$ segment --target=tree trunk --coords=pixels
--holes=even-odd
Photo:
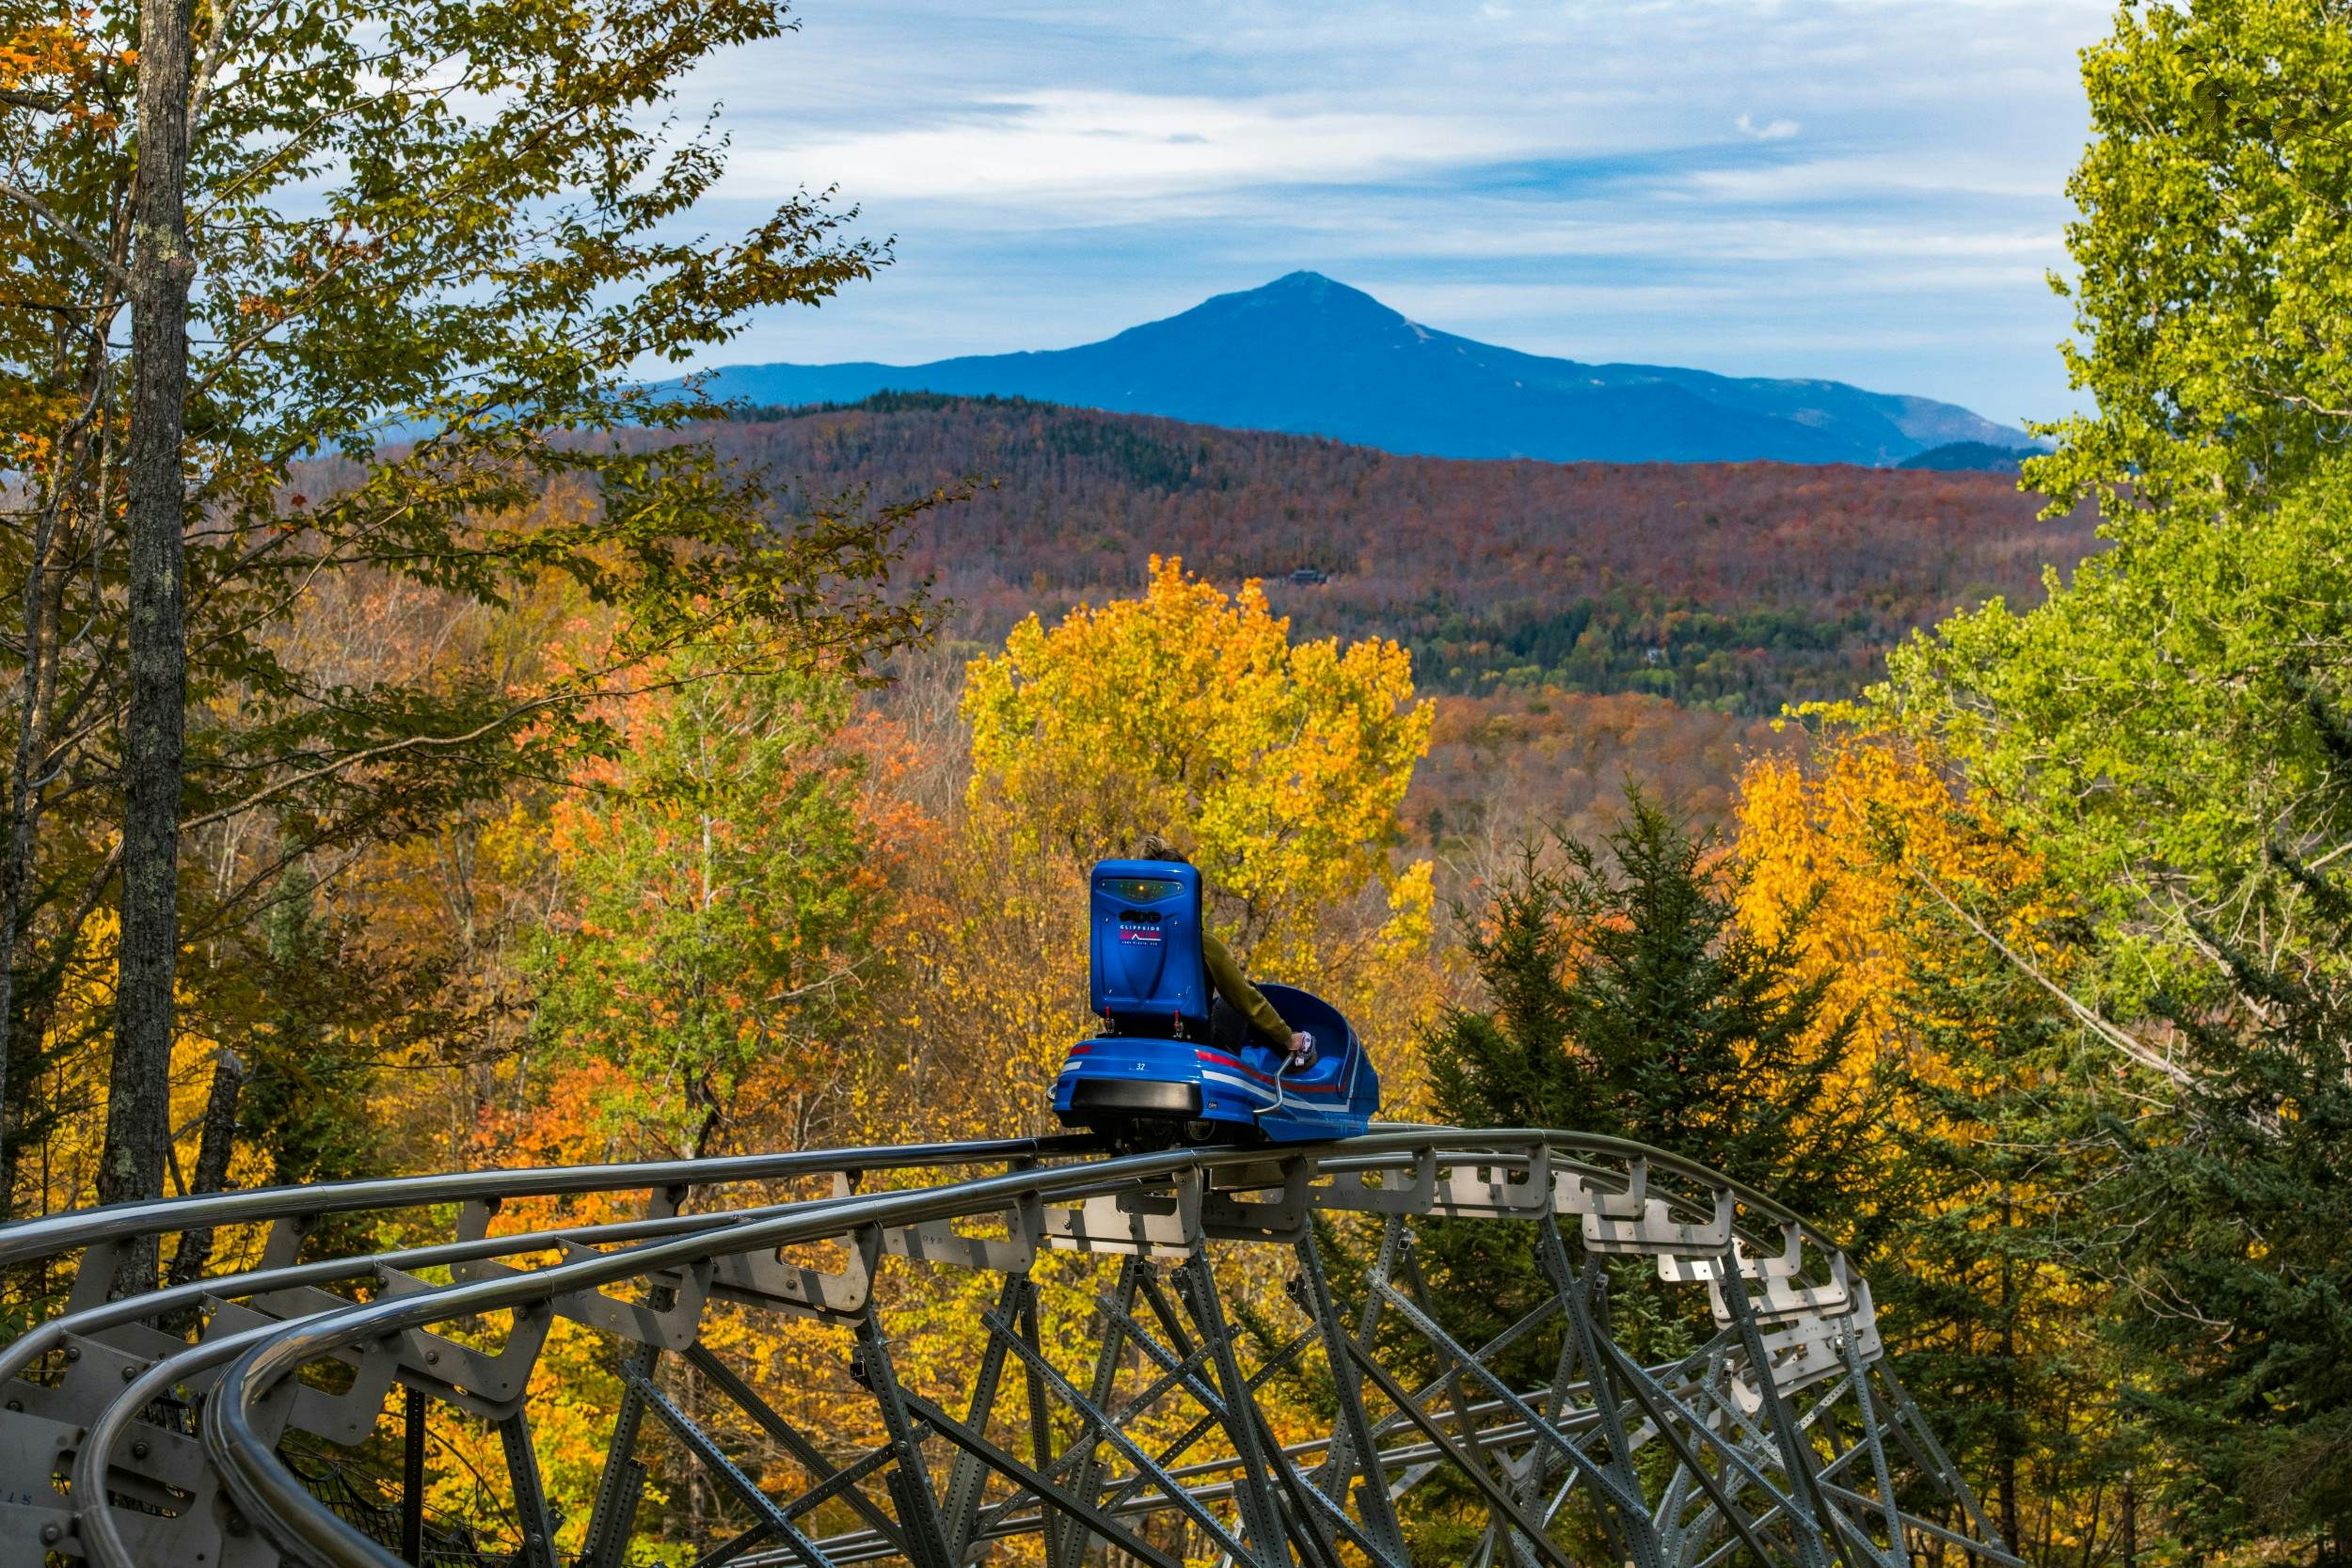
[[[200,1135],[199,1152],[187,1196],[193,1196],[223,1191],[233,1149],[239,1097],[249,1073],[234,1052],[223,1045],[218,1051]],[[171,1265],[168,1281],[175,1286],[199,1278],[209,1262],[215,1236],[210,1227],[183,1233]]]
[[[177,884],[185,678],[183,445],[187,371],[186,315],[194,268],[184,228],[191,42],[189,0],[147,0],[140,16],[133,263],[132,377],[126,491],[129,699],[123,754],[124,790],[119,981],[105,1141],[98,1178],[103,1202],[160,1197],[164,1174],[178,936]],[[152,1252],[125,1271],[154,1277]]]
[[[44,1155],[36,1191],[45,1194],[48,1190],[46,1138],[57,1117],[57,1106],[40,1102],[35,1080],[42,1062],[42,1046],[55,1017],[57,996],[54,983],[32,988],[17,986],[13,994],[18,1026],[9,1043],[11,1081],[18,1085],[12,1108],[15,1137],[0,1148],[0,1183],[13,1194],[20,1182],[28,1148],[40,1147]]]
[[[2013,1261],[2007,1241],[2015,1225],[2013,1206],[2005,1189],[2002,1200],[2003,1249],[2000,1261],[2001,1363],[2002,1403],[2007,1417],[1996,1442],[1998,1503],[2005,1544],[2019,1556],[2026,1555],[2021,1530],[2018,1487],[2018,1414],[2016,1308],[2013,1299]]]
[[[35,887],[39,833],[48,781],[55,774],[50,737],[62,651],[62,557],[70,554],[76,472],[93,440],[87,429],[80,429],[56,453],[31,537],[21,600],[24,661],[19,689],[19,725],[8,781],[7,843],[0,863],[0,1222],[13,1216],[15,1158],[12,1133],[21,1132],[32,1090],[20,1074],[37,1056],[40,1041],[19,1037],[18,1012],[25,1006],[18,979],[28,932],[28,893]],[[106,372],[103,336],[94,334],[79,388],[87,410],[103,416]],[[100,442],[98,466],[103,491],[105,449]]]
[[[14,1133],[19,1101],[29,1097],[29,1085],[19,1081],[11,1097],[11,1076],[21,1053],[29,1067],[30,1052],[22,1051],[14,1027],[18,998],[16,981],[25,891],[31,883],[41,792],[37,780],[42,759],[42,720],[46,717],[54,624],[47,587],[49,547],[55,533],[55,508],[45,507],[36,530],[27,565],[24,596],[24,668],[21,684],[20,726],[9,780],[8,820],[5,858],[0,858],[0,1222],[13,1213]]]

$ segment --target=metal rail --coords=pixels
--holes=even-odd
[[[1661,1149],[1576,1132],[1396,1127],[1334,1145],[1104,1155],[1083,1140],[1015,1141],[411,1179],[107,1209],[0,1228],[0,1264],[77,1258],[66,1309],[0,1351],[0,1562],[84,1560],[116,1568],[245,1568],[281,1561],[367,1568],[423,1560],[423,1434],[434,1418],[498,1433],[512,1522],[499,1560],[525,1568],[621,1568],[657,1540],[721,1563],[960,1567],[1024,1536],[1051,1568],[1093,1561],[1403,1566],[1438,1549],[1477,1564],[1709,1568],[1737,1555],[1809,1568],[1897,1568],[1931,1543],[2007,1566],[2013,1559],[1883,1363],[1868,1290],[1830,1240],[1772,1199]],[[558,1320],[591,1329],[612,1344],[612,1438],[585,1520],[558,1517],[542,1484],[531,1418],[556,1367],[541,1354]],[[738,1314],[778,1314],[828,1325],[860,1404],[823,1432],[706,1342],[705,1330]],[[288,1457],[290,1440],[358,1451],[374,1441],[396,1388],[406,1404],[399,1542],[347,1523]],[[271,1221],[260,1266],[110,1302],[126,1250],[174,1233]],[[1512,1325],[1471,1345],[1458,1324],[1484,1316],[1425,1277],[1426,1222],[1531,1262]],[[958,1275],[995,1275],[993,1307],[962,1310],[974,1364],[948,1387],[900,1375],[892,1359],[897,1317],[938,1318]],[[299,1259],[324,1214],[453,1206],[454,1237],[358,1259]],[[489,1236],[501,1199],[648,1193],[642,1218]],[[831,1196],[679,1212],[714,1186],[833,1178]],[[654,1473],[702,1488],[707,1507],[639,1521]],[[1612,1296],[1664,1290],[1628,1344]]]

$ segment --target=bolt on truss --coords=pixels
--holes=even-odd
[[[125,1206],[0,1227],[0,1269],[72,1271],[61,1309],[0,1351],[0,1560],[169,1568],[504,1562],[522,1568],[617,1568],[684,1551],[698,1568],[1016,1562],[1405,1568],[1438,1552],[1482,1568],[1714,1568],[1725,1562],[1900,1568],[1929,1549],[2018,1565],[1884,1361],[1869,1290],[1828,1239],[1766,1197],[1659,1149],[1574,1132],[1395,1128],[1333,1145],[1112,1155],[1074,1139],[824,1151],[726,1161],[465,1174]],[[602,1342],[610,1423],[597,1475],[566,1519],[544,1479],[533,1417],[578,1399],[579,1358],[548,1354],[556,1325]],[[724,1354],[712,1331],[756,1317],[809,1325],[855,1401],[821,1426]],[[1496,1333],[1423,1266],[1430,1226],[1495,1226],[1498,1243],[1528,1249],[1535,1298]],[[109,1295],[125,1251],[228,1226],[269,1225],[255,1266],[119,1300]],[[437,1422],[496,1438],[495,1526],[426,1516],[426,1445]],[[406,1210],[454,1214],[450,1239],[367,1256],[304,1259],[304,1243],[330,1215]],[[493,1236],[504,1200],[644,1194],[637,1217]],[[1664,1360],[1614,1330],[1614,1295],[1654,1289],[1690,1328]],[[933,1329],[953,1313],[969,1357],[946,1385],[901,1367],[915,1319]],[[646,1507],[655,1478],[701,1500],[694,1510]],[[363,1493],[341,1479],[363,1449],[386,1484]]]

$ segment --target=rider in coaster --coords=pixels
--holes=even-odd
[[[1291,1030],[1270,1001],[1249,982],[1223,942],[1208,929],[1204,919],[1200,936],[1208,974],[1216,995],[1211,1010],[1212,1042],[1227,1050],[1237,1049],[1252,1037],[1275,1050],[1287,1052],[1286,1071],[1301,1071],[1312,1065],[1317,1055],[1312,1035]],[[1189,859],[1164,836],[1146,833],[1137,848],[1138,859],[1192,864]]]

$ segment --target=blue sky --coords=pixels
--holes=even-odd
[[[1689,0],[1165,4],[1158,0],[803,0],[797,34],[727,57],[695,85],[723,103],[733,166],[706,217],[716,230],[799,187],[838,183],[869,234],[896,236],[897,265],[820,309],[767,315],[713,361],[916,359],[1078,343],[1303,267],[1363,287],[1424,324],[1531,351],[1587,359],[1644,359],[1747,374],[1825,376],[1960,402],[1998,420],[2048,415],[2074,404],[2055,351],[2070,318],[2042,277],[2063,262],[2064,183],[2086,132],[2075,52],[2106,30],[2107,0]]]

